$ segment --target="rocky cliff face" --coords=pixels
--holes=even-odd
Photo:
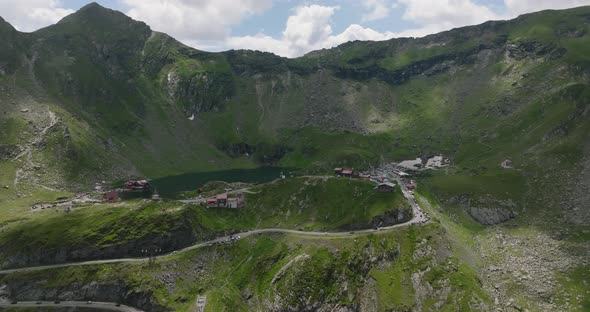
[[[397,209],[389,211],[381,215],[375,217],[368,222],[364,223],[356,223],[348,225],[342,228],[342,230],[349,230],[374,229],[380,227],[384,227],[402,223],[409,221],[412,218],[411,209],[407,208],[408,209]]]
[[[122,281],[115,281],[103,283],[94,282],[82,283],[74,283],[68,286],[56,288],[48,287],[49,280],[40,280],[36,282],[11,280],[8,284],[0,285],[0,300],[7,302],[14,300],[21,301],[52,301],[56,300],[65,301],[93,301],[116,302],[131,306],[136,307],[144,311],[152,311],[156,312],[169,310],[155,302],[151,291],[139,291]]]
[[[493,225],[502,223],[510,220],[516,217],[519,208],[517,207],[516,203],[509,199],[505,200],[500,200],[489,196],[485,197],[458,196],[449,199],[446,203],[448,205],[457,205],[477,222],[483,225]]]
[[[229,72],[223,72],[219,73],[210,71],[201,71],[200,65],[194,64],[195,68],[172,68],[166,75],[166,90],[173,102],[181,103],[187,117],[206,112],[213,110],[220,110],[224,102],[230,98],[235,94],[233,78]],[[186,69],[190,72],[181,72]]]
[[[37,265],[61,263],[76,262],[89,260],[123,258],[128,257],[139,257],[141,258],[149,256],[141,252],[142,249],[156,248],[161,249],[160,254],[168,253],[182,248],[192,244],[198,240],[207,240],[217,236],[217,234],[203,231],[199,226],[194,224],[187,217],[181,219],[171,228],[165,233],[159,234],[151,233],[141,238],[112,245],[106,246],[75,245],[58,248],[38,248],[32,249],[20,248],[16,250],[12,244],[8,243],[0,247],[0,254],[2,254],[2,261],[0,267],[5,268],[33,266]]]

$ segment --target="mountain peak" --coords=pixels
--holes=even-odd
[[[96,2],[92,2],[79,9],[78,11],[65,17],[56,24],[68,28],[72,31],[95,32],[101,33],[116,32],[133,32],[137,31],[144,32],[151,32],[150,28],[144,22],[136,21],[119,11],[113,10],[102,6]]]
[[[68,22],[74,19],[86,19],[93,18],[91,19],[109,18],[116,17],[126,19],[132,19],[127,16],[121,12],[110,9],[102,6],[96,2],[92,2],[82,7],[77,11],[63,18],[59,23]]]
[[[80,8],[77,12],[88,11],[113,11],[113,10],[106,8],[95,2],[92,2]]]

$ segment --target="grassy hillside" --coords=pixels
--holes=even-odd
[[[417,308],[428,309],[441,305],[449,309],[484,307],[491,301],[481,290],[478,279],[470,269],[459,264],[450,249],[444,247],[439,226],[432,225],[421,229],[409,228],[390,233],[359,237],[354,240],[334,238],[329,240],[278,235],[249,237],[234,244],[209,247],[199,251],[173,256],[152,265],[146,263],[90,266],[4,276],[0,282],[18,289],[26,285],[50,297],[51,289],[69,289],[73,284],[83,287],[93,280],[99,285],[112,285],[111,291],[103,292],[101,286],[85,295],[87,299],[98,300],[112,292],[122,294],[131,291],[136,299],[143,293],[157,289],[150,299],[134,305],[156,311],[158,306],[177,311],[190,311],[197,295],[207,295],[206,311],[237,311],[287,309],[308,309],[322,305],[340,309],[362,307],[382,311]],[[436,294],[424,295],[423,287],[433,287],[439,290]],[[18,296],[22,301],[30,295],[28,291],[22,291]],[[51,282],[39,284],[33,281],[46,280],[51,273]],[[415,273],[420,274],[419,279],[411,276]],[[57,294],[63,300],[67,294]]]
[[[373,190],[373,184],[368,182],[341,178],[312,178],[301,177],[275,181],[255,187],[251,192],[246,194],[246,209],[216,209],[193,205],[185,205],[173,201],[157,202],[134,200],[116,204],[78,204],[72,212],[67,213],[55,208],[32,212],[28,201],[12,202],[13,208],[2,207],[4,212],[1,216],[3,230],[0,234],[0,244],[5,265],[23,265],[27,263],[49,263],[62,260],[60,254],[75,252],[66,259],[78,260],[129,255],[138,256],[140,249],[155,244],[167,252],[200,241],[211,239],[222,234],[258,228],[285,228],[307,230],[332,230],[363,229],[405,222],[411,218],[411,212],[399,189],[392,193],[379,193]],[[40,250],[44,256],[39,258]]]
[[[206,271],[196,269],[167,283],[132,266],[124,266],[123,284],[152,293],[142,294],[165,309],[186,309],[196,293],[208,293],[211,309],[239,310],[302,307],[303,303],[287,289],[294,288],[329,310],[338,306],[355,308],[377,302],[377,311],[466,309],[487,310],[500,306],[533,311],[583,311],[589,304],[584,300],[588,253],[590,165],[590,50],[590,7],[527,14],[510,21],[488,22],[415,39],[403,38],[379,42],[351,42],[294,59],[253,51],[204,52],[193,49],[118,12],[92,4],[56,24],[29,34],[19,33],[0,19],[0,171],[0,235],[7,264],[61,259],[72,245],[84,257],[135,251],[155,241],[172,249],[217,233],[272,226],[307,229],[345,229],[373,222],[390,209],[405,209],[400,193],[375,194],[368,183],[338,179],[297,178],[282,180],[252,190],[244,211],[212,210],[166,202],[155,204],[137,200],[118,205],[86,206],[66,215],[52,211],[30,212],[31,204],[93,187],[96,182],[112,183],[134,175],[169,181],[178,175],[196,173],[209,176],[270,165],[299,169],[302,173],[325,174],[337,166],[369,167],[380,163],[442,153],[452,161],[450,168],[417,174],[419,192],[429,200],[421,202],[436,218],[435,225],[401,230],[380,242],[365,237],[358,243],[323,240],[292,243],[292,238],[253,239],[214,251]],[[120,266],[67,269],[53,286],[62,287],[73,279],[109,280]],[[182,257],[162,266],[162,274],[177,265],[183,268],[208,257],[196,254],[189,260]],[[365,266],[367,259],[402,249],[397,258]],[[268,280],[299,255],[297,262],[269,287]],[[503,213],[508,216],[497,225],[476,219],[477,214],[493,219]],[[44,273],[26,275],[26,280],[45,280]],[[505,169],[499,165],[507,159],[512,165]],[[42,253],[57,251],[55,259]],[[22,277],[4,277],[12,283]]]
[[[583,42],[588,40],[586,19],[588,8],[536,13],[506,22],[491,22],[416,39],[397,39],[381,42],[354,42],[296,59],[281,58],[268,53],[237,51],[210,53],[194,50],[119,13],[91,4],[54,25],[30,34],[13,33],[23,44],[23,50],[9,51],[28,60],[22,64],[11,62],[23,90],[63,108],[73,119],[64,120],[65,126],[75,128],[78,123],[91,130],[88,135],[72,135],[71,149],[81,151],[58,162],[66,171],[88,171],[91,175],[67,176],[66,181],[89,183],[87,177],[138,172],[151,177],[228,168],[249,168],[262,164],[276,164],[308,168],[328,168],[336,164],[364,165],[381,161],[443,151],[459,162],[494,149],[505,150],[499,128],[506,133],[515,120],[526,119],[526,114],[539,108],[539,100],[557,96],[572,84],[585,88],[584,72],[587,60]],[[92,165],[102,159],[116,157],[128,160],[117,170]],[[531,147],[533,141],[524,141],[516,145],[521,151]],[[23,96],[14,93],[9,100],[21,103]],[[107,155],[97,154],[97,145],[106,147]],[[13,120],[2,123],[16,128]]]

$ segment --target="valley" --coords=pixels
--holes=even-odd
[[[505,21],[493,21],[418,38],[401,38],[384,41],[354,41],[292,59],[253,50],[207,52],[193,49],[117,11],[91,3],[53,25],[27,34],[0,20],[0,305],[8,311],[66,310],[92,300],[97,310],[119,304],[130,311],[585,311],[590,310],[590,201],[590,7],[536,12]],[[128,191],[126,181],[146,180],[150,191]]]

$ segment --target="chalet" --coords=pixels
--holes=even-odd
[[[210,198],[206,200],[206,204],[208,208],[214,208],[218,207],[217,204],[217,200],[214,196],[214,198]]]
[[[228,197],[227,192],[208,199],[206,200],[206,204],[208,208],[243,208],[245,205],[244,197],[241,193],[234,197]]]
[[[125,183],[125,189],[129,190],[130,191],[146,191],[150,189],[151,187],[150,183],[146,180],[130,180]]]
[[[111,191],[104,193],[103,197],[103,201],[108,202],[115,202],[119,200],[119,196],[117,192],[115,191]]]
[[[393,192],[394,188],[395,188],[395,184],[390,182],[381,182],[383,183],[379,183],[374,189],[378,192]]]
[[[227,201],[228,197],[227,193],[223,193],[216,196],[218,207],[227,207]]]
[[[228,208],[243,208],[244,206],[244,202],[242,198],[236,197],[231,197],[233,198],[228,198]]]
[[[407,185],[407,189],[410,190],[415,190],[417,185],[416,184],[414,180],[410,180],[410,181]]]
[[[356,174],[353,168],[335,168],[334,171],[336,175],[350,177]]]
[[[353,168],[343,168],[341,174],[342,176],[346,176],[348,177],[353,176],[354,172]]]

